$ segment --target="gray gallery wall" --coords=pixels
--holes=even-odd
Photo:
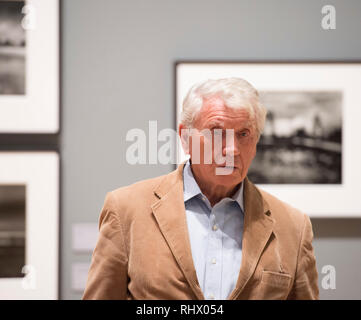
[[[90,254],[78,254],[71,251],[71,228],[74,223],[87,222],[97,222],[106,191],[143,179],[167,173],[172,169],[171,165],[130,166],[125,162],[126,132],[133,127],[148,130],[148,120],[158,120],[158,129],[173,127],[175,116],[173,100],[174,90],[174,61],[186,59],[239,60],[334,60],[361,60],[361,0],[340,1],[242,0],[105,0],[62,0],[62,51],[61,73],[62,77],[62,124],[61,141],[62,163],[61,262],[61,299],[79,299],[82,293],[71,291],[71,270],[73,263],[90,261]],[[323,265],[332,265],[336,267],[336,290],[321,290],[321,298],[334,299],[361,299],[361,219],[312,219],[315,236],[314,243],[319,273]],[[336,8],[336,30],[321,30],[321,7],[332,3]]]

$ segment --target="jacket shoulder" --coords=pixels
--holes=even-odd
[[[139,213],[151,212],[151,205],[157,201],[158,199],[154,192],[154,191],[169,174],[139,181],[127,186],[120,187],[110,191],[106,194],[102,211],[112,211],[121,221],[129,220],[129,222]]]
[[[166,176],[167,175],[164,175],[160,176],[144,180],[142,180],[126,186],[120,187],[110,191],[113,197],[117,200],[130,200],[129,197],[136,196],[139,200],[139,197],[144,197],[145,194],[149,193],[153,194],[154,189],[155,189]]]
[[[108,192],[112,196],[114,200],[115,204],[121,205],[122,203],[131,204],[134,200],[139,206],[140,202],[140,198],[143,201],[150,197],[154,200],[154,191],[156,188],[167,175],[158,176],[153,178],[148,179],[139,181],[129,185],[117,188]]]

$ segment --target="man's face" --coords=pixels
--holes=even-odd
[[[235,186],[241,182],[247,174],[250,165],[256,153],[257,135],[256,131],[250,120],[248,112],[244,110],[228,108],[220,98],[216,97],[204,100],[202,107],[193,124],[199,133],[192,133],[190,140],[189,151],[191,158],[193,171],[195,171],[202,180],[214,185],[222,185],[230,187]],[[212,150],[212,164],[207,164],[204,160],[204,150]],[[226,129],[233,129],[233,136],[231,140],[226,141]],[[223,168],[230,163],[234,165],[227,169],[226,174],[219,174],[219,168]],[[205,135],[200,131],[208,128],[210,135]],[[199,145],[199,152],[197,149],[193,150],[193,144]],[[196,158],[195,151],[199,153],[200,156]],[[192,162],[192,158],[201,160]],[[195,134],[199,136],[195,140]],[[233,162],[227,160],[232,158]]]

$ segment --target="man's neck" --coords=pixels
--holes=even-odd
[[[216,185],[216,186],[209,184],[206,177],[202,177],[202,176],[195,166],[190,165],[191,171],[192,169],[193,176],[202,192],[207,198],[211,204],[212,207],[224,198],[229,197],[231,198],[236,192],[239,188],[240,184],[233,186]]]

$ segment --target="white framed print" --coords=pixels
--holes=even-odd
[[[358,122],[361,117],[361,62],[202,62],[181,62],[176,62],[176,112],[178,125],[183,99],[192,85],[210,79],[233,77],[243,78],[253,85],[259,92],[261,103],[267,108],[267,117],[264,131],[257,146],[257,154],[248,172],[249,179],[264,190],[313,217],[361,217],[361,198],[359,194],[361,182],[361,152],[359,140],[361,136],[361,127]],[[180,144],[178,144],[178,163],[186,158]]]
[[[0,151],[0,300],[39,299],[58,299],[59,267],[59,160],[57,152],[12,152]]]
[[[16,0],[8,1],[0,0],[0,126],[0,133],[57,133],[59,129],[59,0],[30,0],[20,1]]]

